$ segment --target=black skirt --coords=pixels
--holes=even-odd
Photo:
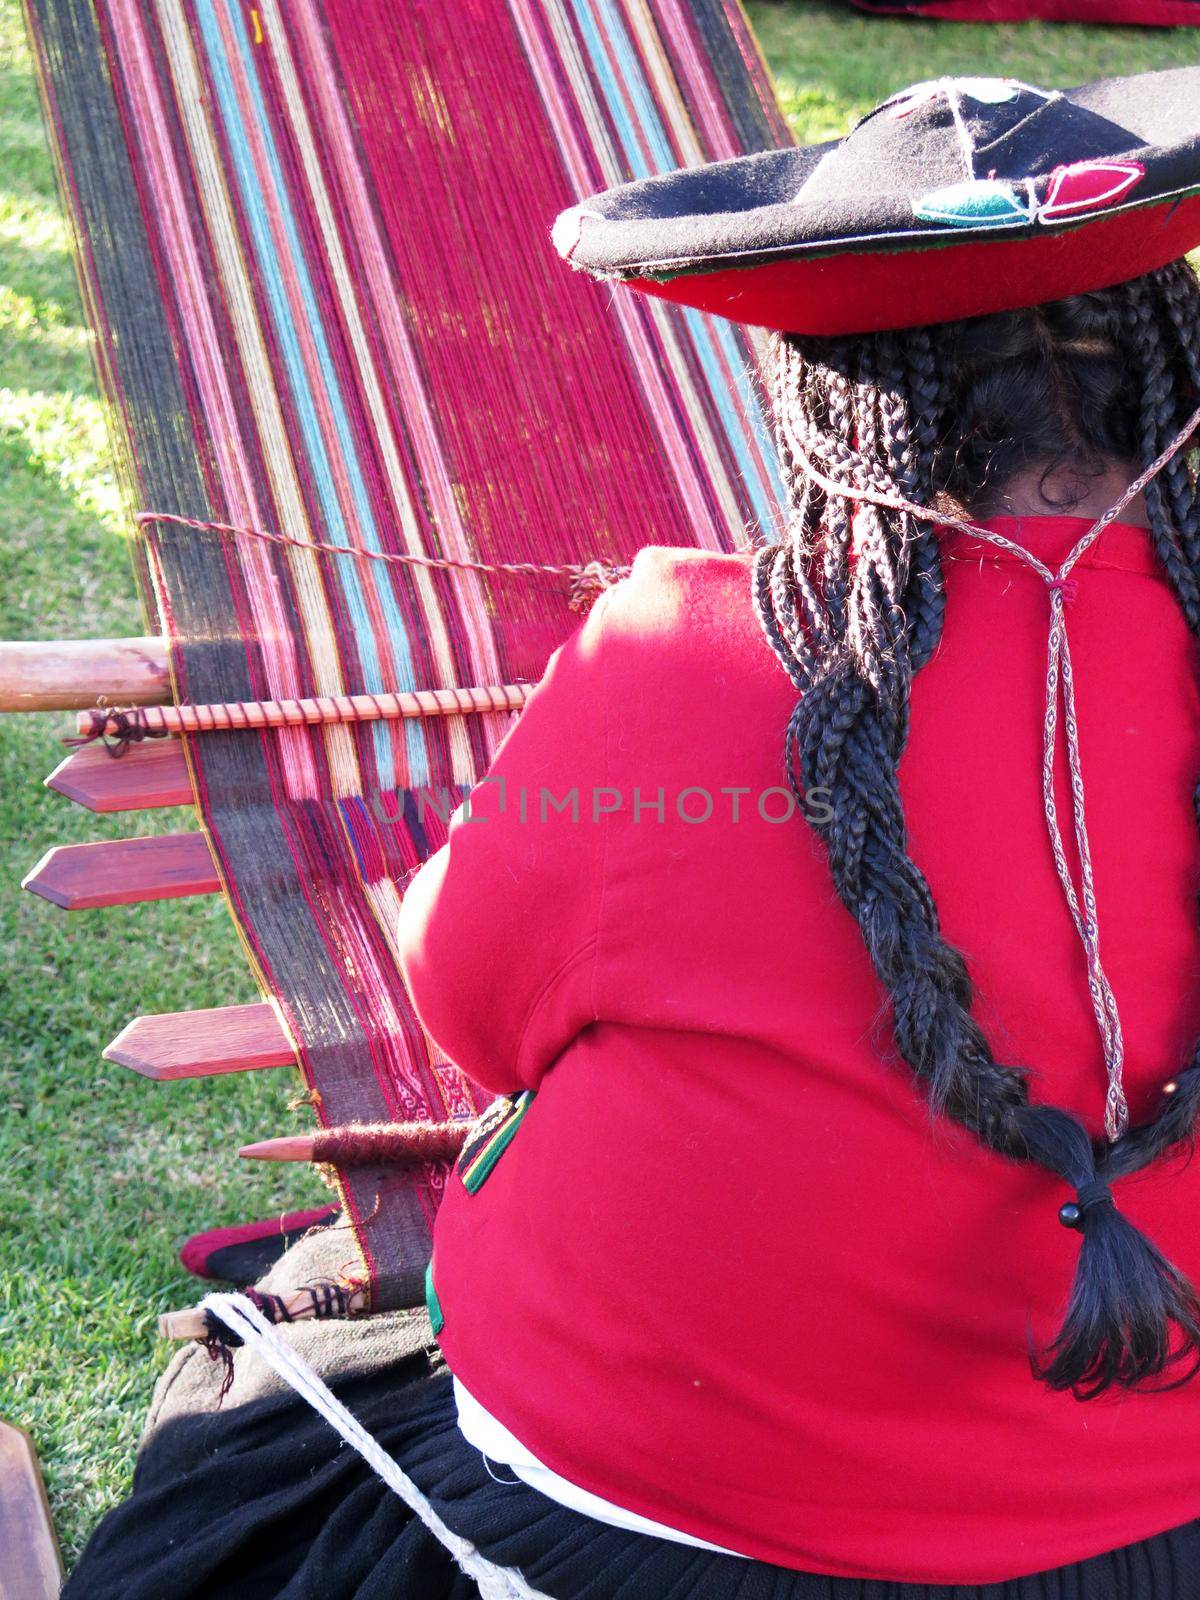
[[[478,1592],[419,1521],[306,1403],[287,1391],[226,1408],[162,1417],[142,1449],[132,1496],[101,1522],[64,1591],[64,1600],[384,1600],[474,1600]],[[1047,1574],[983,1586],[929,1586],[811,1576],[609,1527],[558,1505],[496,1467],[493,1474],[458,1431],[450,1375],[430,1351],[330,1380],[332,1388],[426,1493],[442,1520],[497,1564],[518,1569],[532,1588],[558,1600],[943,1600],[1196,1600],[1200,1593],[1200,1523]]]

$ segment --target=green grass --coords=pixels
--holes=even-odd
[[[100,1050],[133,1014],[255,999],[255,987],[222,902],[214,899],[68,915],[19,890],[19,881],[50,844],[189,828],[190,814],[177,811],[100,819],[43,790],[40,780],[61,759],[65,715],[0,718],[0,1164],[5,1186],[0,1216],[0,1414],[31,1429],[41,1455],[58,1530],[69,1560],[99,1516],[125,1489],[152,1380],[169,1353],[154,1333],[157,1313],[192,1300],[195,1289],[174,1258],[179,1242],[199,1227],[263,1216],[287,1205],[320,1203],[326,1192],[311,1174],[257,1167],[246,1173],[234,1154],[240,1142],[294,1125],[286,1108],[297,1082],[286,1072],[158,1086],[101,1061]],[[90,355],[19,12],[12,0],[0,2],[0,639],[119,635],[143,631]]]
[[[101,1062],[99,1051],[133,1013],[247,1001],[255,990],[221,902],[202,901],[66,915],[19,891],[18,882],[49,844],[187,828],[183,812],[98,820],[41,789],[40,780],[59,759],[63,717],[0,718],[0,1160],[7,1200],[0,1212],[0,1412],[34,1433],[68,1559],[126,1485],[151,1381],[168,1354],[154,1336],[154,1316],[193,1292],[174,1257],[179,1241],[197,1228],[321,1200],[324,1192],[308,1174],[240,1168],[233,1151],[244,1138],[286,1128],[295,1082],[285,1073],[157,1087]],[[123,634],[142,626],[67,242],[16,0],[0,0],[0,639]],[[1200,33],[1022,26],[989,29],[857,18],[819,0],[755,4],[752,14],[798,136],[825,138],[905,82],[946,72],[1005,72],[1057,86],[1095,75],[1200,60]]]
[[[849,119],[863,115],[881,99],[910,83],[947,74],[1013,75],[1043,87],[1064,87],[1098,77],[1200,62],[1200,29],[1157,30],[1039,24],[977,25],[859,16],[831,0],[752,0],[747,9],[773,72],[783,107],[802,142],[822,140],[844,133]]]

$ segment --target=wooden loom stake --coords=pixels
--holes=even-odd
[[[0,1577],[0,1593],[4,1600],[56,1600],[63,1582],[63,1567],[40,1467],[27,1431],[12,1423],[0,1421],[0,1552],[4,1557],[4,1570]]]
[[[315,697],[296,700],[142,707],[126,711],[101,707],[77,714],[77,732],[88,737],[128,737],[132,728],[134,737],[250,729],[276,728],[350,722],[417,718],[520,710],[532,694],[533,685],[511,684],[496,686],[428,690],[390,694]]]

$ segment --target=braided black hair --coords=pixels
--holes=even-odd
[[[1034,1372],[1051,1387],[1089,1398],[1115,1385],[1184,1382],[1200,1368],[1200,1301],[1189,1282],[1115,1206],[1109,1184],[1190,1141],[1200,1104],[1200,1044],[1173,1083],[1154,1122],[1131,1128],[1111,1146],[1094,1141],[1077,1116],[1030,1100],[1026,1068],[998,1063],[972,1013],[973,991],[965,960],[943,937],[931,888],[910,855],[897,768],[907,740],[911,681],[939,644],[946,600],[934,524],[866,502],[852,502],[821,488],[802,468],[806,457],[826,478],[926,506],[987,517],[1017,472],[1039,469],[1047,496],[1053,483],[1085,480],[1116,462],[1129,465],[1131,478],[1170,445],[1200,398],[1200,285],[1185,262],[1109,290],[964,322],[838,340],[779,336],[766,366],[789,502],[784,537],[755,554],[754,597],[760,622],[800,695],[786,731],[787,770],[797,795],[824,788],[829,804],[801,810],[824,842],[838,893],[859,924],[871,961],[890,998],[894,1041],[935,1107],[967,1127],[994,1153],[1049,1168],[1076,1192],[1059,1216],[1083,1234],[1076,1277],[1063,1327]],[[1145,492],[1155,548],[1192,631],[1200,638],[1200,503],[1195,458],[1181,452]]]

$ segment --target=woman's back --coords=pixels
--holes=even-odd
[[[562,653],[513,732],[442,859],[417,878],[402,915],[407,975],[426,1025],[461,1068],[498,1091],[539,1090],[510,1145],[474,1193],[453,1177],[437,1226],[433,1274],[446,1322],[440,1339],[457,1378],[547,1466],[618,1505],[731,1549],[802,1570],[929,1582],[983,1582],[1060,1565],[1190,1520],[1200,1477],[1200,1387],[1081,1403],[1031,1381],[1028,1360],[1058,1329],[1079,1241],[1054,1220],[1065,1186],[1038,1166],[1011,1164],[929,1109],[892,1045],[885,995],[815,837],[794,817],[779,745],[796,693],[763,639],[740,558],[649,550]],[[1046,598],[1042,582],[1013,558],[960,535],[943,535],[947,614],[939,650],[913,681],[911,738],[900,772],[913,856],[935,890],[946,939],[965,953],[980,996],[975,1009],[998,1061],[1036,1064],[1030,1092],[1102,1127],[1106,1067],[1087,995],[1085,964],[1045,835],[1039,730],[1045,694]],[[1197,842],[1190,798],[1200,764],[1200,716],[1191,636],[1142,529],[1117,524],[1080,561],[1069,618],[1105,966],[1121,1005],[1132,1118],[1151,1117],[1200,1028]],[[1121,1206],[1188,1276],[1200,1278],[1200,1170],[1165,1161],[1121,1188]],[[1048,562],[1061,558],[1088,522],[1060,517],[996,525]]]

